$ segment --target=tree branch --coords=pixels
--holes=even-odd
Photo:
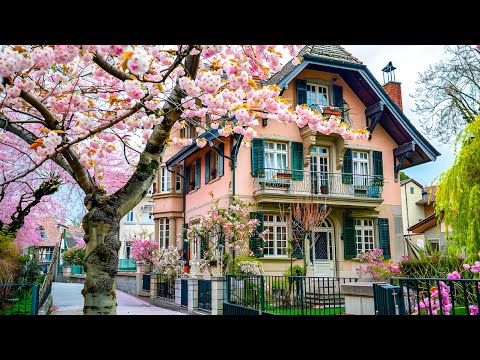
[[[130,78],[127,74],[108,63],[105,58],[98,54],[98,51],[96,51],[93,56],[93,61],[98,65],[105,71],[111,75],[123,81],[129,80]]]

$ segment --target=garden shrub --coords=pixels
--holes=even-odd
[[[86,252],[85,250],[79,247],[75,246],[75,247],[69,249],[65,251],[62,255],[62,259],[63,259],[73,266],[78,265],[84,265],[84,263]]]
[[[262,263],[257,258],[246,253],[245,253],[236,257],[233,263],[232,274],[263,274]]]
[[[301,266],[297,264],[290,267],[288,267],[288,268],[284,273],[285,276],[303,276],[304,274],[304,268]]]
[[[440,256],[425,257],[421,259],[413,259],[401,262],[401,273],[399,276],[403,277],[420,278],[446,278],[449,273],[462,270],[463,259],[459,257],[456,257],[444,254]],[[465,278],[471,278],[472,274],[467,274]]]

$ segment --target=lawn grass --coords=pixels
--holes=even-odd
[[[31,309],[32,297],[33,296],[29,295],[24,298],[20,300],[17,302],[15,302],[11,308],[4,308],[3,311],[0,307],[0,315],[30,315],[31,313]]]
[[[291,308],[269,307],[267,306],[264,311],[270,313],[277,315],[310,315],[314,316],[333,315],[339,314],[345,312],[345,307],[334,307],[323,309],[304,309],[302,313],[302,308]]]

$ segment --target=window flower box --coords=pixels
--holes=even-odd
[[[276,174],[276,178],[279,179],[290,179],[292,178],[292,174],[290,173],[283,173],[279,172]]]

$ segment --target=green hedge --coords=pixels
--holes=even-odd
[[[401,263],[402,265],[402,273],[398,276],[416,278],[446,278],[448,273],[455,271],[461,272],[462,270],[463,259],[459,257],[443,256],[437,257],[433,256],[429,258],[417,260],[410,260]],[[472,273],[468,271],[462,272],[462,278],[472,278]]]

